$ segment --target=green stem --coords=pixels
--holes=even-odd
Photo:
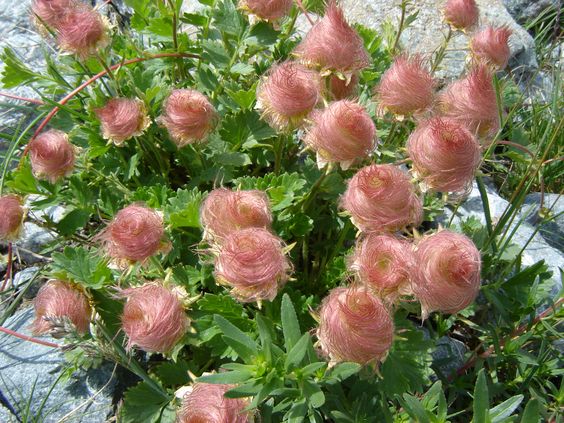
[[[318,179],[314,184],[312,188],[302,205],[302,210],[305,214],[309,207],[315,198],[323,182],[328,175],[332,169],[331,165],[329,163],[326,170]]]
[[[438,67],[442,62],[445,56],[446,50],[451,39],[453,35],[453,32],[449,25],[448,33],[443,43],[440,48],[437,52],[435,56],[435,59],[432,66],[431,71],[432,74],[436,71]]]
[[[284,151],[284,147],[286,143],[286,138],[283,136],[279,136],[275,142],[274,151],[275,158],[274,171],[275,175],[279,176],[281,167],[282,157]]]
[[[477,184],[482,202],[488,235],[491,237],[493,232],[493,228],[491,214],[489,205],[489,201],[486,190],[485,185],[481,176],[476,176]],[[497,253],[497,246],[494,238],[492,242],[492,249],[494,253]]]
[[[401,13],[399,27],[391,51],[392,55],[396,52],[400,39],[402,33],[404,28],[403,29],[404,24],[407,5],[407,1],[402,1],[401,6]]]
[[[337,242],[329,255],[325,257],[319,268],[318,275],[321,276],[325,270],[327,264],[331,262],[337,255],[342,247],[350,229],[352,228],[352,224],[350,220],[351,219],[347,219],[343,227],[340,232],[339,238],[338,238]]]

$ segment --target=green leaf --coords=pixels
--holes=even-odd
[[[221,31],[229,34],[238,35],[241,33],[244,24],[241,15],[237,11],[232,1],[230,0],[224,0],[216,3],[214,17],[214,26]]]
[[[254,67],[246,63],[236,63],[236,64],[232,66],[230,70],[233,74],[245,76],[255,72],[255,71]]]
[[[307,182],[299,173],[284,174],[277,176],[273,174],[268,174],[260,178],[254,177],[244,177],[233,180],[240,189],[256,189],[266,191],[270,198],[273,211],[280,211],[292,205],[300,196],[304,194]]]
[[[260,314],[256,314],[256,321],[259,333],[259,336],[261,340],[262,351],[264,351],[265,359],[267,362],[271,362],[272,355],[271,351],[272,337],[270,326],[264,318]]]
[[[302,390],[304,395],[308,401],[309,405],[314,408],[318,408],[322,406],[325,402],[325,396],[321,389],[317,384],[307,380],[303,380]]]
[[[21,62],[14,52],[14,51],[7,47],[5,47],[0,57],[0,62],[4,62],[1,81],[4,88],[12,88],[24,84],[28,84],[35,81],[41,77],[32,71]]]
[[[215,384],[237,384],[246,382],[253,377],[253,373],[249,371],[237,370],[232,371],[217,373],[209,375],[205,375],[198,378],[198,382],[210,383]]]
[[[282,299],[281,310],[281,319],[286,352],[289,352],[300,339],[301,333],[296,313],[291,300],[288,294],[284,294]]]
[[[486,377],[484,369],[481,369],[478,374],[477,381],[475,387],[474,393],[473,412],[473,423],[490,423],[489,408],[489,395]]]
[[[335,381],[342,381],[355,374],[362,368],[359,364],[351,362],[344,362],[338,364],[330,369],[327,373],[326,378],[328,380],[332,379]]]
[[[113,277],[104,260],[97,255],[90,252],[82,247],[65,247],[62,253],[57,252],[52,254],[53,261],[52,266],[53,272],[57,275],[85,286],[94,289],[99,289],[108,284],[113,283]]]
[[[229,64],[230,60],[229,54],[225,49],[221,43],[211,40],[205,40],[201,43],[204,50],[203,59],[204,59],[215,66],[221,68],[225,67]]]
[[[182,22],[196,26],[205,26],[207,22],[207,18],[204,16],[199,14],[189,13],[185,13],[179,18]]]
[[[421,403],[417,398],[413,396],[408,394],[403,394],[403,400],[399,400],[409,415],[418,423],[430,423],[429,418],[425,409]]]
[[[535,397],[529,400],[526,406],[521,419],[521,423],[538,423],[541,419],[540,409],[539,402]]]
[[[327,362],[315,362],[309,364],[305,366],[301,369],[301,374],[304,376],[309,376],[311,375],[320,369],[321,369],[327,366]]]
[[[67,236],[73,234],[76,230],[85,226],[89,219],[91,214],[89,211],[81,209],[76,209],[71,211],[62,218],[56,225],[59,232],[63,235]]]
[[[301,362],[305,356],[309,342],[310,342],[310,337],[308,333],[305,333],[295,344],[287,354],[285,362],[285,369],[288,370],[293,367],[297,367]]]
[[[176,197],[170,198],[169,201],[169,206],[165,207],[166,220],[170,223],[173,228],[186,227],[190,227],[199,228],[199,211],[203,196],[203,194],[196,188],[190,190],[178,189]]]
[[[274,44],[278,39],[280,32],[275,30],[272,25],[264,21],[260,21],[252,27],[244,41],[246,44],[255,45],[261,47],[268,46]]]
[[[524,396],[522,395],[517,395],[508,399],[500,404],[489,410],[490,417],[492,423],[501,423],[505,421],[517,408],[523,400]]]
[[[188,362],[184,360],[179,360],[175,363],[170,361],[164,362],[156,367],[155,372],[157,376],[162,383],[167,386],[179,386],[188,384],[190,381],[188,374],[190,367]]]
[[[225,336],[226,340],[232,340],[246,348],[251,354],[256,356],[258,352],[258,347],[255,341],[242,331],[222,316],[218,315],[214,315],[214,319],[215,323],[219,326]]]
[[[158,422],[162,410],[169,402],[156,395],[152,388],[148,386],[144,381],[127,390],[124,397],[123,407],[121,409],[121,422],[126,423],[151,423]]]

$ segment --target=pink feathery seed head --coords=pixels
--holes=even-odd
[[[216,127],[218,120],[218,115],[214,107],[206,96],[196,90],[188,89],[174,89],[164,103],[163,111],[158,121],[167,129],[171,138],[179,148],[183,147],[188,144],[205,141],[210,132]]]
[[[82,333],[88,332],[89,328],[91,313],[91,308],[88,299],[82,290],[77,286],[70,283],[59,280],[51,280],[41,287],[34,301],[35,315],[35,319],[31,326],[34,335],[50,333],[54,336],[58,326],[64,325],[65,321],[72,323],[77,332]]]
[[[484,29],[473,36],[470,43],[470,47],[473,57],[479,61],[482,61],[493,66],[498,69],[504,69],[507,65],[511,54],[508,41],[513,31],[506,26],[495,28],[489,26]]]
[[[312,113],[312,125],[308,130],[304,138],[304,143],[317,153],[317,161],[320,168],[329,163],[338,162],[344,170],[356,160],[365,158],[375,149],[376,139],[376,128],[374,123],[363,106],[356,102],[348,100],[342,100],[331,103],[324,110]]]
[[[74,8],[67,13],[59,23],[57,27],[58,35],[58,43],[62,50],[75,54],[83,60],[95,54],[98,49],[103,47],[107,44],[108,38],[107,34],[108,30],[107,23],[100,13],[89,7],[83,6]]]
[[[409,292],[411,276],[415,262],[415,258],[411,244],[394,236],[386,234],[369,234],[357,243],[354,253],[349,259],[349,266],[357,275],[360,281],[368,286],[375,294],[389,302],[393,302],[400,296]]]
[[[19,196],[12,194],[0,196],[0,216],[3,216],[0,220],[0,240],[5,241],[13,241],[18,239],[22,231],[24,218],[25,218],[25,210],[22,204],[22,200]]]
[[[401,229],[409,225],[418,225],[422,218],[422,200],[417,194],[408,174],[397,167],[392,165],[371,165],[360,169],[348,182],[347,188],[341,199],[341,207],[351,215],[351,220],[362,232],[393,232]]]
[[[324,17],[315,24],[296,48],[294,52],[301,62],[309,66],[349,73],[362,69],[368,66],[370,62],[369,56],[364,47],[363,40],[355,30],[347,23],[342,9],[338,6],[336,1],[332,0],[327,5]]]
[[[364,287],[358,286],[352,286],[348,288],[339,287],[332,290],[322,302],[319,313],[319,326],[316,333],[323,353],[334,363],[346,361],[355,362],[361,364],[374,364],[383,360],[392,344],[394,329],[393,321],[388,310],[384,305],[381,300]]]
[[[401,55],[395,59],[390,68],[384,73],[376,90],[376,96],[381,110],[386,110],[394,114],[402,116],[424,111],[430,107],[434,98],[436,83],[431,74],[427,69],[421,56],[419,55],[414,55],[410,57],[406,55]]]
[[[479,14],[479,10],[475,0],[447,0],[443,10],[445,21],[455,29],[462,30],[467,30],[478,24]]]
[[[330,78],[329,83],[329,90],[332,95],[334,100],[340,100],[352,97],[358,92],[358,88],[359,77],[357,71],[350,76],[350,79],[345,78],[341,78],[333,73],[328,77]]]
[[[43,29],[43,25],[46,25],[56,30],[59,24],[59,23],[66,15],[69,11],[78,6],[78,2],[75,0],[33,0],[31,6],[32,18],[35,24],[38,28]]]
[[[239,0],[239,7],[260,19],[272,22],[280,19],[289,14],[293,5],[293,0]]]
[[[167,353],[176,344],[185,333],[189,324],[189,320],[185,313],[182,303],[178,296],[160,283],[147,283],[141,286],[130,288],[120,291],[119,295],[126,299],[121,320],[123,329],[128,338],[127,348],[137,347],[145,351]]]
[[[166,249],[166,243],[164,240],[164,231],[163,220],[160,214],[156,211],[139,204],[134,204],[126,207],[119,211],[114,218],[109,224],[97,237],[105,246],[110,257],[119,261],[122,260],[134,262],[138,261],[143,262],[160,251]]]
[[[414,294],[421,303],[424,319],[430,312],[437,311],[448,313],[456,313],[464,309],[474,301],[480,289],[480,278],[481,264],[480,253],[472,241],[464,235],[447,230],[444,230],[433,235],[425,237],[418,244],[416,250],[416,263],[412,287]]]
[[[295,129],[302,124],[306,116],[310,113],[320,100],[320,82],[318,74],[295,62],[288,61],[271,67],[266,78],[261,81],[257,89],[257,108],[261,109],[261,117],[272,127],[278,131],[283,132]]]
[[[62,131],[51,129],[41,134],[31,141],[30,150],[30,158],[32,170],[35,177],[48,180],[53,183],[68,175],[73,171],[75,163],[76,148],[70,143],[67,135]]]
[[[450,84],[440,96],[439,101],[439,107],[444,116],[457,121],[464,125],[472,132],[481,137],[493,136],[498,131],[500,124],[497,101],[495,90],[492,80],[492,75],[486,64],[477,64],[465,77]]]
[[[150,124],[150,120],[147,114],[147,110],[144,104],[140,99],[120,98],[112,98],[102,107],[94,111],[100,121],[103,135],[107,139],[113,141],[116,145],[120,145],[125,141],[132,137],[141,135]]]
[[[226,398],[224,395],[228,390],[233,389],[236,385],[220,384],[212,384],[197,382],[192,387],[191,392],[185,395],[183,399],[181,408],[178,415],[178,423],[246,423],[251,422],[250,413],[244,410],[248,406],[248,402],[244,399],[240,398]]]
[[[215,264],[215,277],[218,282],[231,287],[231,294],[241,302],[253,302],[263,300],[273,300],[282,286],[288,281],[292,267],[285,254],[282,240],[264,228],[248,228],[236,231],[227,236],[219,249]]]
[[[272,216],[268,197],[264,191],[254,190],[246,190],[234,191],[224,188],[219,188],[210,192],[202,204],[200,211],[200,215],[201,223],[204,228],[205,232],[204,238],[217,241],[223,239],[234,231],[253,227],[269,229],[272,222]]]
[[[436,117],[427,121],[421,122],[409,138],[407,145],[408,154],[412,161],[414,173],[421,179],[426,189],[442,192],[465,192],[471,184],[481,160],[481,150],[479,142],[467,128],[457,121]]]

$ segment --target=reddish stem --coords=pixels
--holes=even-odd
[[[12,248],[12,244],[10,241],[8,244],[8,251],[7,264],[5,276],[4,280],[0,289],[0,293],[4,291],[6,286],[7,286],[7,282],[10,278],[12,273],[12,259],[13,253]]]
[[[35,99],[23,97],[7,93],[1,92],[0,91],[0,96],[27,102],[36,104],[41,105],[45,104],[44,103],[44,102],[38,99]]]
[[[313,20],[312,20],[304,6],[301,0],[296,0],[298,7],[303,13],[310,24],[313,26],[314,24]]]
[[[56,348],[60,348],[60,345],[46,341],[41,340],[33,337],[22,334],[0,326],[0,332],[3,332],[9,335],[31,342],[49,347]]]

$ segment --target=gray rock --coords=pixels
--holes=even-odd
[[[558,7],[559,0],[503,0],[503,3],[514,19],[521,24],[529,23],[538,17],[549,7]]]
[[[48,245],[50,243],[56,239],[56,234],[53,232],[32,222],[25,222],[23,235],[19,241],[14,244],[14,249],[17,255],[26,263],[31,264],[36,263],[42,260],[42,258],[35,254],[41,254]]]
[[[27,268],[23,269],[15,274],[12,281],[13,287],[17,289],[21,288],[22,286],[33,278],[40,269],[40,267],[32,266]]]
[[[2,333],[0,337],[0,389],[15,410],[21,410],[27,400],[32,396],[31,413],[42,417],[38,420],[48,423],[53,422],[102,423],[112,411],[112,394],[114,381],[110,381],[111,369],[106,366],[86,372],[80,372],[67,383],[56,383],[59,373],[65,364],[61,353],[53,348],[25,341]],[[7,321],[5,326],[15,331],[29,335],[28,327],[33,320],[33,312],[30,308],[18,312]],[[8,423],[17,421],[6,408],[0,406],[0,421]],[[38,407],[45,397],[46,402],[42,412],[38,413]],[[78,409],[64,420],[60,420],[74,409]],[[109,385],[102,389],[109,380]]]
[[[437,340],[436,347],[432,354],[433,362],[433,366],[437,372],[441,374],[443,377],[447,377],[451,375],[463,366],[465,362],[465,355],[468,351],[466,345],[461,341],[445,336],[443,336]]]
[[[527,222],[534,227],[540,226],[539,231],[540,234],[548,244],[562,253],[564,253],[564,198],[562,195],[549,193],[544,195],[544,202],[542,212],[540,208],[541,193],[533,193],[526,196],[523,206],[520,211],[520,216],[525,217]],[[543,222],[542,214],[548,221]]]

